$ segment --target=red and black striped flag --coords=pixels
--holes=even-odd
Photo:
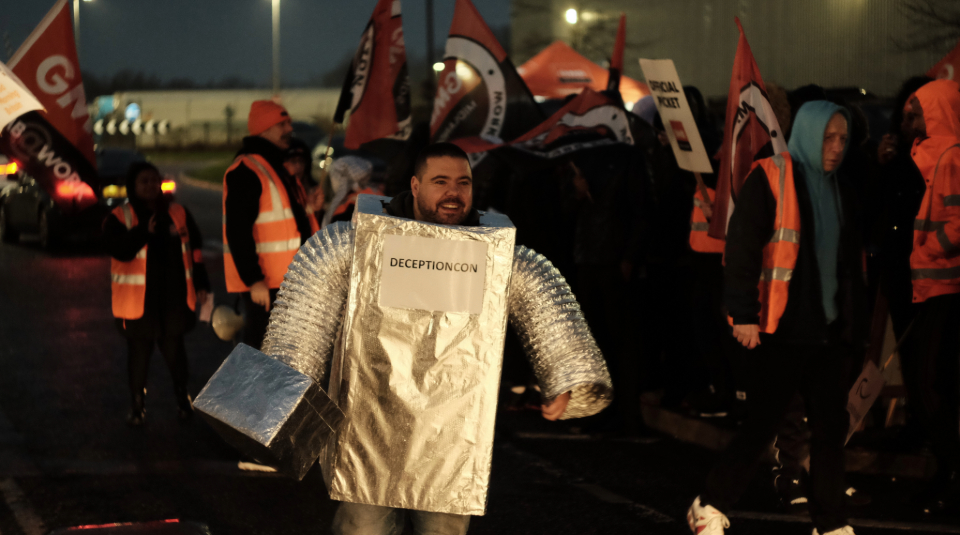
[[[431,139],[435,142],[448,141],[468,137],[481,137],[494,143],[512,140],[524,134],[544,120],[544,116],[504,50],[470,0],[457,0],[453,20],[446,45],[443,70],[440,75],[431,121]],[[471,163],[475,165],[484,157],[485,153],[471,154]]]
[[[46,111],[35,111],[22,115],[8,124],[0,134],[0,152],[17,161],[25,171],[36,179],[59,207],[66,212],[74,212],[95,204],[100,185],[95,166],[96,162],[92,132],[92,121],[89,115],[75,43],[73,28],[67,0],[59,0],[9,60],[8,67],[39,100]]]
[[[712,238],[725,239],[727,226],[734,209],[739,192],[749,173],[755,160],[783,152],[787,150],[786,138],[769,103],[761,75],[739,20],[735,18],[740,34],[729,89],[724,134],[721,152],[721,163],[709,234]]]
[[[364,32],[346,77],[334,119],[334,123],[343,123],[346,113],[351,112],[344,143],[346,148],[357,149],[361,144],[384,138],[407,140],[411,131],[411,113],[410,90],[402,25],[400,0],[379,0]]]

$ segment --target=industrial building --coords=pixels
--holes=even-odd
[[[513,0],[511,57],[517,66],[556,40],[563,40],[600,65],[610,57],[620,13],[627,15],[626,75],[643,80],[637,58],[673,59],[682,83],[699,87],[707,97],[726,96],[739,35],[734,18],[739,17],[764,79],[789,89],[812,83],[827,87],[857,87],[881,96],[892,96],[905,78],[924,73],[956,44],[956,38],[947,38],[922,51],[905,52],[902,45],[924,29],[910,20],[905,10],[913,0],[609,0]],[[939,29],[929,28],[931,34]]]

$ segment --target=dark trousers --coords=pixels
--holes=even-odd
[[[242,342],[247,345],[255,349],[260,350],[262,346],[264,338],[269,322],[270,313],[263,307],[253,302],[249,291],[242,294],[244,306],[244,318],[245,322],[242,337]],[[276,300],[278,289],[270,289],[270,296],[271,309]]]
[[[781,427],[788,408],[798,391],[804,400],[811,431],[810,455],[811,459],[809,494],[811,518],[821,534],[847,525],[844,510],[844,477],[845,463],[843,449],[850,419],[846,410],[848,373],[850,362],[850,353],[834,345],[779,344],[767,339],[747,356],[751,375],[748,398],[749,414],[740,431],[708,476],[705,490],[701,495],[701,502],[711,505],[722,511],[728,511],[748,487],[764,453]]]
[[[642,427],[642,417],[640,409],[640,380],[642,355],[636,332],[639,321],[637,317],[637,298],[635,282],[625,281],[619,265],[610,264],[590,265],[577,265],[577,297],[581,305],[586,320],[609,366],[614,389],[617,393],[609,413],[619,416],[618,429],[627,434],[637,433]]]
[[[778,484],[784,485],[789,481],[799,479],[805,470],[803,464],[809,454],[810,438],[810,433],[807,425],[804,399],[797,392],[787,408],[784,420],[778,430],[776,445],[778,452],[778,460],[780,464],[780,475],[786,479]]]
[[[159,338],[127,335],[128,353],[128,378],[131,395],[135,398],[143,394],[147,379],[150,358],[153,352],[154,344],[158,345],[161,353],[171,374],[178,401],[187,394],[188,366],[183,334],[179,333],[174,334],[162,333]]]
[[[960,469],[960,437],[957,432],[960,421],[960,294],[951,294],[931,298],[922,303],[910,337],[916,353],[915,373],[921,386],[919,409],[920,418],[937,459],[938,471],[943,472]]]

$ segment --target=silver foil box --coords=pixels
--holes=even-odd
[[[247,345],[240,344],[231,353],[194,401],[194,407],[227,442],[259,462],[275,467],[282,472],[299,480],[303,478],[318,457],[326,439],[331,435],[343,419],[343,414],[313,379]]]

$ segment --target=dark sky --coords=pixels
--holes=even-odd
[[[127,69],[158,75],[164,81],[174,78],[190,78],[200,83],[234,76],[268,85],[271,75],[271,0],[93,0],[81,2],[81,69],[103,76]],[[284,83],[302,83],[333,68],[345,55],[353,52],[377,0],[281,0],[281,75]],[[9,57],[3,39],[8,33],[11,50],[16,50],[56,1],[52,0],[0,0],[0,60]],[[403,0],[404,31],[409,58],[424,57],[426,50],[425,0]],[[475,4],[489,25],[495,29],[509,24],[509,0],[474,0]],[[453,13],[454,0],[435,0],[435,45],[442,49]]]

